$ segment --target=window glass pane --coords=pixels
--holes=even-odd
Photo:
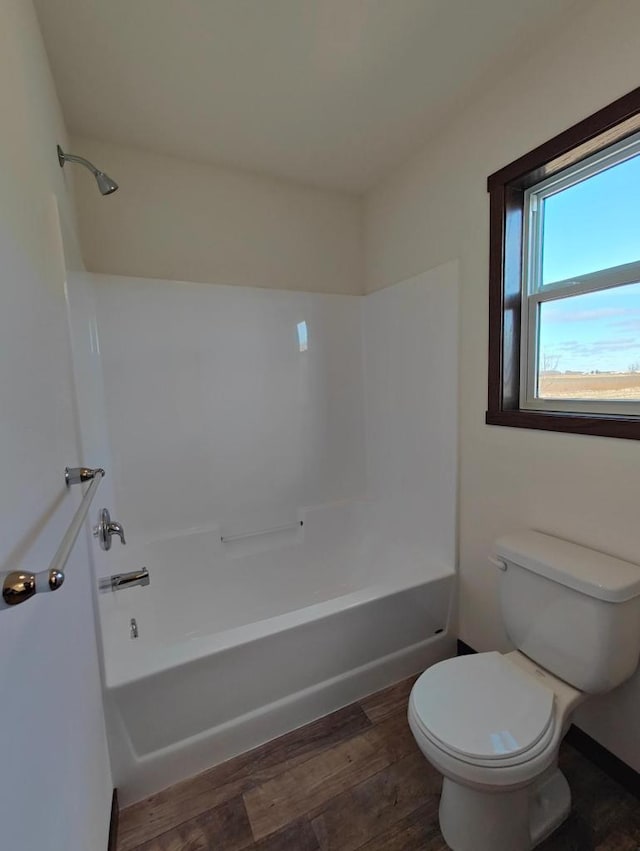
[[[640,400],[640,282],[614,288],[541,303],[539,312],[537,382],[537,396],[542,399],[579,400]]]
[[[543,203],[542,264],[542,285],[626,263],[640,260],[640,154],[628,159],[545,199]]]

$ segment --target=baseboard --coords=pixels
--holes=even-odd
[[[636,797],[640,799],[640,774],[586,733],[572,724],[564,740],[569,743],[603,771]]]
[[[569,743],[605,773],[617,782],[633,795],[640,798],[640,774],[575,725],[571,726],[564,740]],[[476,654],[476,650],[458,638],[457,643],[457,656]]]
[[[116,851],[117,847],[119,818],[119,813],[118,794],[117,789],[114,788],[112,796],[110,822],[109,830],[107,851]]]

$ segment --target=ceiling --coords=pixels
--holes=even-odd
[[[193,160],[231,165],[315,184],[359,192],[365,190],[415,150],[455,108],[496,75],[523,46],[534,44],[577,0],[36,0],[36,5],[67,123],[72,133],[146,148]]]

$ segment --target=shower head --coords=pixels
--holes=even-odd
[[[111,194],[119,188],[118,184],[106,174],[103,172],[98,170],[95,174],[96,180],[100,191],[102,195],[106,195]]]
[[[89,161],[82,157],[65,153],[58,144],[57,148],[58,160],[61,167],[67,162],[73,162],[81,164],[90,170],[95,178],[99,189],[102,195],[108,195],[113,193],[119,188],[117,183],[106,174],[97,168]]]

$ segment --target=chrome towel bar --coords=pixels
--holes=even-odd
[[[14,570],[0,576],[2,583],[2,593],[0,603],[0,608],[15,606],[29,599],[37,593],[53,591],[61,587],[65,580],[64,569],[96,491],[105,472],[102,468],[65,468],[65,482],[67,486],[88,481],[91,482],[47,570],[37,573],[21,570]]]

